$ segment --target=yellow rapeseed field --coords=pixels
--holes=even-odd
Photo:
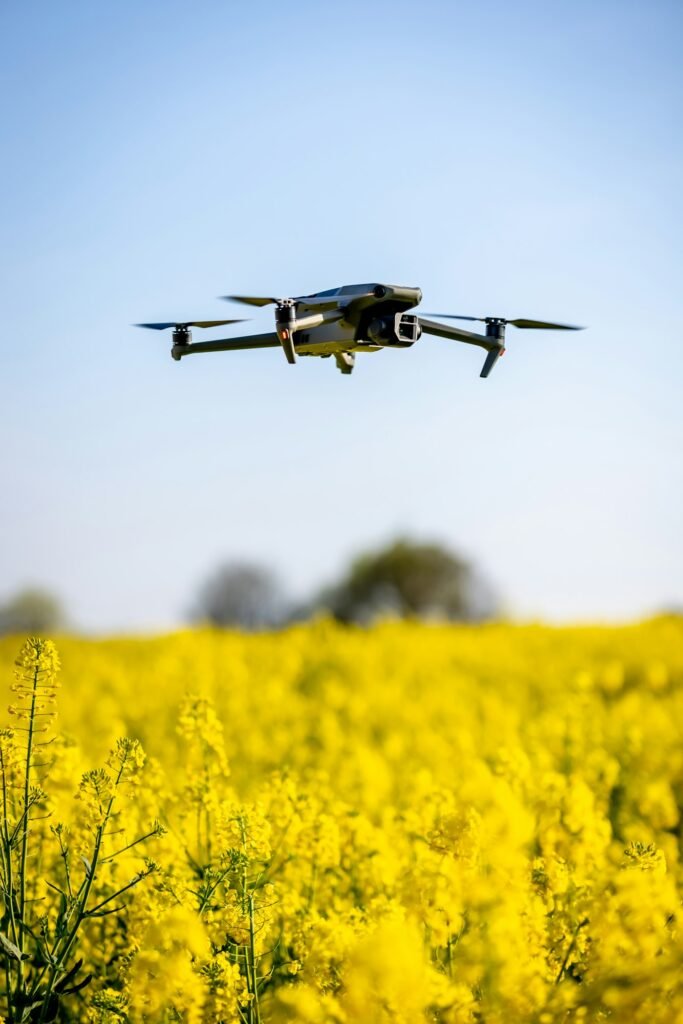
[[[0,641],[0,676],[9,708],[0,737],[2,929],[0,933],[0,1016],[11,1022],[298,1024],[496,1024],[610,1021],[622,1024],[683,1024],[681,813],[683,806],[683,619],[672,617],[621,628],[561,628],[501,625],[452,627],[389,622],[366,631],[318,622],[266,635],[196,630],[147,639]]]

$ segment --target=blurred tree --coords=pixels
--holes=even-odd
[[[65,617],[61,602],[52,594],[39,588],[25,588],[0,607],[0,634],[40,634],[52,632],[64,625]]]
[[[405,539],[399,539],[380,550],[363,554],[352,563],[345,577],[336,585],[323,592],[316,604],[318,608],[325,608],[341,621],[366,623],[382,615],[414,616],[424,618],[478,621],[495,615],[496,603],[492,593],[469,563],[444,547],[434,543],[418,543]]]
[[[191,616],[194,621],[211,623],[218,626],[237,626],[247,629],[257,629],[280,624],[287,616],[288,604],[278,581],[271,571],[256,564],[235,562],[223,566],[213,573],[200,589],[195,608]]]

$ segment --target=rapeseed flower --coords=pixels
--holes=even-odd
[[[49,641],[29,640],[17,660],[10,729],[0,730],[0,775],[4,781],[0,884],[5,907],[0,948],[11,982],[0,1010],[8,1020],[15,991],[33,991],[77,1024],[220,1024],[420,1024],[561,1024],[683,1024],[681,813],[683,808],[683,623],[671,617],[621,628],[469,627],[384,623],[365,631],[322,621],[270,634],[198,631],[145,640],[61,641],[64,686],[57,691],[59,658]],[[0,640],[0,674],[10,685],[17,642]],[[19,877],[24,864],[23,930]]]

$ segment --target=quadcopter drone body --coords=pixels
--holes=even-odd
[[[473,317],[448,314],[429,314],[445,319],[460,319],[483,322],[486,326],[484,335],[427,319],[408,312],[420,303],[423,294],[419,288],[370,283],[344,286],[308,295],[285,299],[248,296],[223,296],[227,299],[251,306],[275,305],[275,332],[200,342],[192,342],[191,327],[211,327],[243,321],[235,320],[211,320],[176,323],[151,323],[136,325],[157,330],[173,328],[172,357],[177,361],[190,354],[281,347],[288,362],[294,364],[298,356],[334,357],[338,368],[345,374],[352,373],[357,352],[377,352],[387,348],[410,348],[424,333],[481,347],[487,354],[480,376],[486,378],[505,349],[505,328],[508,324],[521,328],[571,330],[581,329],[570,325],[523,319],[509,320],[499,317]]]

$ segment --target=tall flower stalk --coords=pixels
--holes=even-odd
[[[48,1024],[59,1016],[62,1002],[85,988],[91,980],[77,954],[79,935],[86,921],[123,910],[122,898],[157,868],[150,860],[125,883],[111,892],[101,888],[95,897],[99,868],[144,841],[165,831],[156,821],[150,831],[107,856],[105,846],[125,784],[134,781],[146,760],[137,740],[119,739],[105,767],[84,773],[77,796],[84,809],[86,835],[90,834],[89,856],[80,856],[81,867],[73,867],[68,828],[60,823],[48,826],[49,806],[44,786],[51,763],[46,750],[53,741],[50,731],[55,712],[59,659],[53,643],[32,637],[26,641],[15,664],[14,703],[9,709],[16,721],[15,729],[0,730],[0,780],[2,796],[2,819],[0,823],[0,890],[4,905],[0,927],[0,958],[5,982],[2,1011],[9,1024]],[[47,857],[46,846],[50,841],[57,846],[51,861],[61,864],[63,879],[41,878],[36,865]],[[47,912],[39,888],[42,880],[50,894]]]

